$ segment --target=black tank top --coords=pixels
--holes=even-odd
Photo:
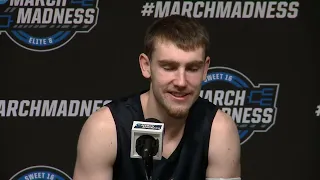
[[[189,115],[187,119],[183,136],[177,147],[167,159],[162,156],[162,160],[154,160],[154,167],[152,179],[155,180],[205,180],[208,161],[208,151],[210,134],[212,121],[218,109],[215,105],[206,100],[199,97],[190,109]],[[117,154],[116,161],[113,167],[113,180],[145,180],[145,175],[144,166],[142,160],[130,158],[131,140],[131,130],[133,121],[140,121],[144,119],[140,98],[140,94],[136,94],[128,97],[113,101],[106,105],[109,107],[115,121],[117,132]]]

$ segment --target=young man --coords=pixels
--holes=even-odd
[[[145,53],[140,55],[139,60],[141,70],[144,77],[150,80],[150,89],[129,97],[113,101],[90,116],[83,127],[78,144],[78,151],[73,180],[145,180],[144,170],[140,159],[130,159],[131,129],[133,121],[151,118],[155,118],[165,123],[165,131],[163,143],[163,160],[154,161],[154,168],[153,179],[166,180],[202,180],[235,179],[240,180],[240,142],[236,126],[232,119],[213,104],[199,97],[202,81],[206,79],[207,70],[210,64],[210,59],[207,55],[209,43],[209,37],[206,29],[193,19],[176,15],[160,19],[150,26],[145,37]]]

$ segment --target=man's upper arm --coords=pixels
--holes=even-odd
[[[76,163],[74,173],[73,180],[112,180],[113,164],[116,158],[117,146],[116,127],[111,113],[109,109],[104,107],[92,114],[85,123],[81,131],[80,136],[78,142]]]
[[[206,178],[236,178],[241,176],[240,153],[240,140],[237,128],[234,122],[229,115],[228,115],[220,110],[217,113],[215,118],[212,124],[211,131],[209,150],[208,157],[208,164]]]

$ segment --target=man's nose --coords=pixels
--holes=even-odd
[[[184,70],[180,70],[179,72],[178,70],[175,78],[174,85],[180,87],[186,87],[187,84],[186,79],[186,75]]]

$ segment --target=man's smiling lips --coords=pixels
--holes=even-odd
[[[179,101],[183,101],[187,99],[189,97],[190,93],[178,92],[169,92],[169,93],[171,97],[172,98]]]

